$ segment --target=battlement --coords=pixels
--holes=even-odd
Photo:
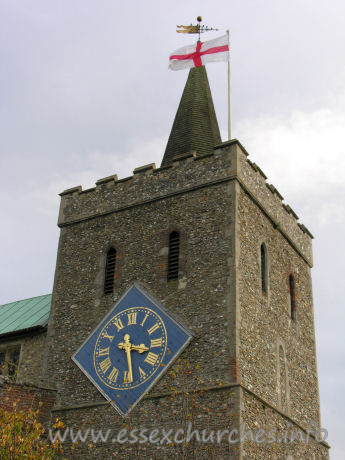
[[[267,177],[259,167],[248,159],[248,154],[238,140],[232,140],[216,146],[213,152],[198,157],[194,151],[181,154],[174,157],[171,165],[158,168],[153,164],[144,165],[135,169],[132,176],[119,179],[116,174],[97,180],[95,187],[83,191],[81,186],[74,187],[62,192],[58,225],[62,227],[116,212],[129,208],[191,192],[200,188],[209,187],[235,180],[239,182],[242,188],[255,202],[268,217],[272,223],[296,249],[308,263],[312,267],[312,259],[311,234],[306,227],[298,222],[298,217],[291,207],[283,203],[283,197],[274,186],[266,182]]]
[[[311,267],[313,263],[312,252],[312,241],[313,236],[309,230],[302,224],[298,223],[299,217],[288,204],[283,203],[284,198],[275,187],[267,182],[267,177],[259,167],[248,159],[248,154],[242,145],[237,141],[231,141],[222,144],[215,148],[225,151],[232,152],[232,158],[236,163],[236,176],[243,188],[251,197],[266,215],[271,219],[272,223],[283,235],[300,253]]]

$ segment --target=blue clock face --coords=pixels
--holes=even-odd
[[[115,389],[127,389],[137,387],[152,378],[163,362],[167,347],[167,333],[163,320],[155,311],[142,307],[132,307],[114,315],[107,323],[99,334],[94,350],[94,366],[100,380],[109,387]]]
[[[138,284],[134,284],[101,322],[79,349],[72,358],[88,378],[122,415],[127,415],[130,411],[163,374],[192,339],[192,334],[180,321],[175,318],[160,304]]]

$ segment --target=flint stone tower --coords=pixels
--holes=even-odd
[[[133,282],[139,282],[196,335],[172,370],[166,373],[132,412],[131,423],[135,428],[174,428],[175,413],[183,414],[180,404],[183,395],[198,398],[198,410],[192,422],[200,429],[240,430],[243,423],[255,433],[258,429],[275,430],[282,439],[286,429],[301,430],[304,436],[311,420],[320,425],[320,418],[311,279],[312,255],[312,236],[273,185],[269,184],[263,171],[248,158],[248,154],[237,139],[222,143],[205,69],[201,67],[190,71],[160,169],[151,164],[135,168],[133,176],[121,179],[114,175],[98,180],[95,188],[84,190],[79,186],[62,192],[58,224],[61,230],[44,368],[44,378],[57,384],[58,396],[53,418],[60,417],[68,427],[118,431],[124,425],[115,411],[73,362],[71,356]],[[256,443],[249,439],[232,445],[225,441],[207,451],[205,445],[198,447],[198,458],[209,458],[215,448],[216,458],[295,458],[328,458],[327,443],[317,443],[311,435],[309,444],[297,440],[293,443]],[[108,441],[90,449],[84,444],[73,452],[74,458],[135,458],[135,444],[118,445]],[[146,443],[140,446],[140,458],[179,458],[180,447]],[[178,278],[168,280],[169,238],[173,231],[179,234]],[[116,253],[112,294],[104,294],[107,252],[115,247]],[[193,370],[182,379],[177,368],[185,364]]]

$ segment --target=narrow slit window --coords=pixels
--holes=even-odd
[[[266,294],[267,292],[268,277],[267,260],[267,254],[266,245],[263,243],[260,248],[261,262],[261,285],[262,293]]]
[[[296,320],[296,308],[295,289],[295,281],[293,275],[290,274],[289,279],[289,284],[290,304],[290,315],[292,320]]]
[[[105,271],[104,292],[106,294],[113,293],[114,285],[115,268],[116,264],[116,251],[114,248],[110,248],[108,252],[107,251],[106,262]]]
[[[167,281],[178,279],[179,271],[179,241],[180,239],[178,231],[174,231],[170,234],[169,241],[169,247],[168,264]]]

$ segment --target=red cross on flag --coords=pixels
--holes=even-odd
[[[199,41],[195,44],[186,46],[177,50],[170,55],[169,60],[169,68],[173,70],[179,70],[194,67],[199,67],[209,62],[224,61],[228,61],[229,57],[229,47],[228,36],[224,35],[215,39],[204,42]]]

